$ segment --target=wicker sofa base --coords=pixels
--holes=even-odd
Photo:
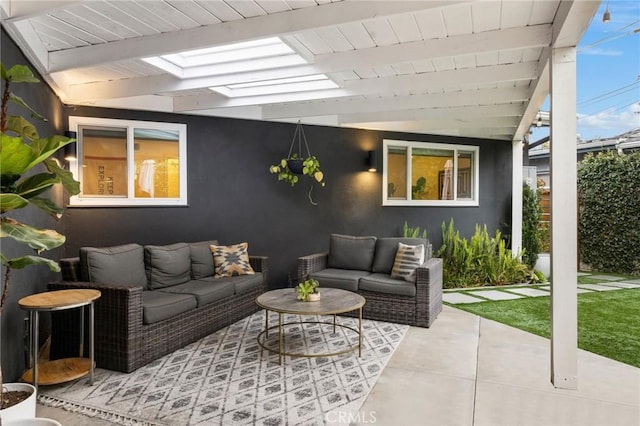
[[[81,281],[65,281],[48,283],[49,290],[87,288],[101,290],[102,296],[95,302],[95,361],[97,367],[124,372],[131,372],[161,357],[185,346],[254,313],[259,309],[255,302],[255,298],[266,291],[267,259],[263,257],[252,257],[250,261],[255,271],[263,273],[264,279],[263,284],[243,293],[230,296],[160,321],[149,324],[143,324],[142,287],[128,287],[100,284]],[[78,356],[80,338],[77,324],[80,318],[77,310],[52,312],[51,349],[51,358],[55,359]],[[88,356],[88,345],[85,345],[84,356]],[[88,342],[88,331],[85,330],[85,342]],[[77,269],[77,265],[73,264],[70,268]]]

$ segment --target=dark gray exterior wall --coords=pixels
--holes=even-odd
[[[502,142],[315,126],[303,126],[311,153],[319,158],[325,175],[326,187],[314,186],[313,197],[318,205],[311,205],[307,197],[311,182],[306,176],[294,188],[277,180],[277,176],[269,173],[269,166],[287,155],[295,128],[294,124],[109,109],[79,107],[67,109],[69,115],[187,123],[188,207],[152,208],[70,208],[66,210],[67,256],[75,256],[81,246],[100,246],[126,243],[155,244],[214,239],[226,244],[248,241],[250,254],[269,255],[270,283],[271,288],[286,286],[289,274],[296,278],[296,257],[327,249],[331,232],[358,235],[397,236],[405,219],[412,226],[426,227],[436,250],[441,244],[440,224],[452,218],[464,236],[472,234],[475,223],[487,224],[491,231],[510,221],[511,173],[511,144]],[[425,207],[383,207],[381,190],[382,174],[364,171],[367,150],[377,150],[381,171],[382,143],[384,138],[475,145],[480,145],[480,207],[441,208]]]
[[[18,300],[25,296],[46,290],[46,285],[50,280],[58,278],[58,274],[53,273],[43,266],[34,266],[19,270],[12,270],[8,295],[1,317],[1,357],[4,382],[15,381],[25,370],[24,320],[28,314],[19,308]],[[32,118],[31,123],[35,125],[41,137],[46,137],[55,134],[62,134],[66,126],[62,104],[50,88],[45,83],[31,84],[20,83],[11,86],[11,91],[21,98],[35,110],[49,119],[46,123]],[[11,212],[10,217],[33,226],[41,228],[54,229],[64,234],[64,222],[55,220],[32,206],[15,212]],[[28,65],[28,61],[3,30],[0,41],[2,63],[8,68],[16,64]],[[9,258],[34,253],[25,246],[17,244],[9,238],[0,239],[2,253]],[[55,187],[47,195],[61,206],[63,200],[61,187]],[[10,105],[8,113],[12,115],[22,115],[29,119],[29,112],[14,105]],[[48,315],[42,315],[40,335],[46,338],[49,328]],[[57,259],[63,254],[63,248],[44,253],[44,257]],[[4,286],[4,266],[0,278]],[[36,72],[33,66],[31,71]]]
[[[405,220],[412,226],[426,227],[435,250],[441,245],[440,224],[452,218],[463,236],[472,235],[475,223],[486,224],[491,231],[508,228],[511,218],[511,146],[508,142],[315,126],[304,126],[311,153],[319,158],[325,175],[326,187],[316,186],[312,194],[318,206],[310,205],[307,196],[309,184],[306,178],[293,189],[268,172],[269,167],[287,154],[295,128],[295,124],[85,107],[62,106],[46,84],[39,84],[32,95],[19,94],[38,107],[45,106],[44,115],[61,118],[51,123],[59,131],[64,131],[69,115],[186,123],[188,139],[188,207],[67,208],[61,224],[67,240],[63,253],[52,253],[51,256],[76,256],[81,246],[106,246],[126,243],[155,244],[216,239],[225,244],[248,241],[250,254],[269,256],[269,284],[271,288],[287,286],[289,276],[295,279],[298,256],[328,250],[330,233],[360,235],[398,236]],[[476,145],[480,146],[480,206],[452,208],[418,207],[382,207],[382,143],[383,139],[392,139]],[[14,290],[3,323],[3,362],[6,378],[12,380],[22,372],[22,314],[15,304],[21,295],[44,291],[50,276],[45,270],[25,272],[20,290]],[[5,63],[27,63],[3,31],[2,58]],[[377,150],[378,173],[365,172],[365,160],[368,150]],[[47,218],[37,216],[43,227],[51,225]]]

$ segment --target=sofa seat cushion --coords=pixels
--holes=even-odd
[[[195,296],[188,294],[176,294],[155,290],[157,291],[143,291],[142,297],[143,315],[143,323],[150,324],[161,321],[186,312],[197,307],[197,302]]]
[[[327,263],[328,268],[352,270],[371,271],[371,267],[373,262],[376,240],[376,236],[369,236],[359,237],[336,234],[331,234],[330,247]]]
[[[428,240],[421,238],[388,237],[377,238],[376,244],[374,262],[373,260],[372,272],[376,273],[391,274],[399,244],[400,243],[408,245],[418,245],[422,244],[426,248],[428,245]]]
[[[209,277],[201,279],[200,281],[207,282],[214,286],[222,284],[228,284],[232,285],[235,294],[238,295],[244,294],[253,290],[263,285],[264,278],[262,272],[256,272],[252,275],[244,275],[228,277],[222,277],[218,278],[214,277]]]
[[[311,274],[310,277],[319,281],[320,285],[320,292],[323,287],[337,288],[352,291],[358,291],[358,283],[360,279],[371,274],[369,271],[337,269],[333,268],[328,268]]]
[[[389,294],[412,297],[416,297],[416,287],[414,283],[408,282],[402,279],[391,278],[388,274],[374,273],[360,279],[359,286],[359,290],[381,293]]]
[[[147,288],[147,279],[144,267],[144,260],[143,247],[137,244],[127,244],[119,246],[99,248],[89,247],[82,247],[80,250],[80,277],[82,281],[126,287],[139,286]]]
[[[185,243],[170,244],[172,245],[158,246],[148,245],[144,247],[145,265],[150,289],[152,290],[180,284],[187,282],[191,279],[191,251],[189,245]]]
[[[157,291],[178,294],[183,294],[195,296],[197,301],[198,307],[200,307],[224,298],[234,296],[234,286],[230,283],[221,283],[219,282],[213,283],[201,280],[192,280],[192,281],[174,286],[164,288]]]
[[[210,241],[204,241],[192,243],[189,244],[191,261],[191,275],[193,279],[198,279],[214,275],[214,267],[213,256],[210,249],[210,246],[219,244],[217,240],[212,240]]]

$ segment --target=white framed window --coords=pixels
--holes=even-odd
[[[70,206],[187,206],[187,169],[186,124],[153,122],[72,116],[69,119],[69,130],[77,132],[77,160],[70,161],[70,169],[81,186],[81,193],[70,198]]]
[[[393,140],[383,140],[383,174],[382,197],[384,206],[478,206],[479,180],[479,147],[474,146]]]

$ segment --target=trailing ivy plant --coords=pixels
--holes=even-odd
[[[71,173],[63,169],[52,157],[59,149],[74,141],[74,139],[56,135],[47,137],[41,137],[33,124],[21,115],[9,115],[8,110],[9,103],[14,103],[29,113],[30,117],[46,121],[46,119],[31,108],[26,102],[11,91],[12,84],[40,82],[27,66],[15,65],[8,69],[0,62],[0,72],[3,83],[0,122],[1,139],[0,166],[0,238],[8,238],[28,249],[27,254],[11,258],[7,257],[4,251],[0,249],[0,259],[4,270],[2,290],[0,298],[0,318],[7,298],[12,270],[35,265],[44,265],[54,272],[59,272],[60,268],[57,262],[40,256],[43,251],[50,250],[60,246],[65,242],[65,237],[54,230],[37,228],[12,218],[12,214],[18,210],[32,206],[41,210],[56,219],[62,217],[63,209],[42,195],[59,182],[70,195],[79,194],[79,182],[75,181]],[[0,387],[2,379],[0,367]]]
[[[540,221],[542,214],[542,208],[540,202],[540,196],[537,190],[532,189],[529,185],[523,183],[522,204],[522,211],[523,215],[522,224],[522,239],[523,249],[522,258],[523,262],[527,264],[529,268],[533,269],[538,258],[538,253],[541,252]]]
[[[588,154],[578,166],[579,220],[578,226],[579,236],[580,260],[596,270],[623,273],[640,274],[640,152],[619,155],[615,150],[596,155]]]

